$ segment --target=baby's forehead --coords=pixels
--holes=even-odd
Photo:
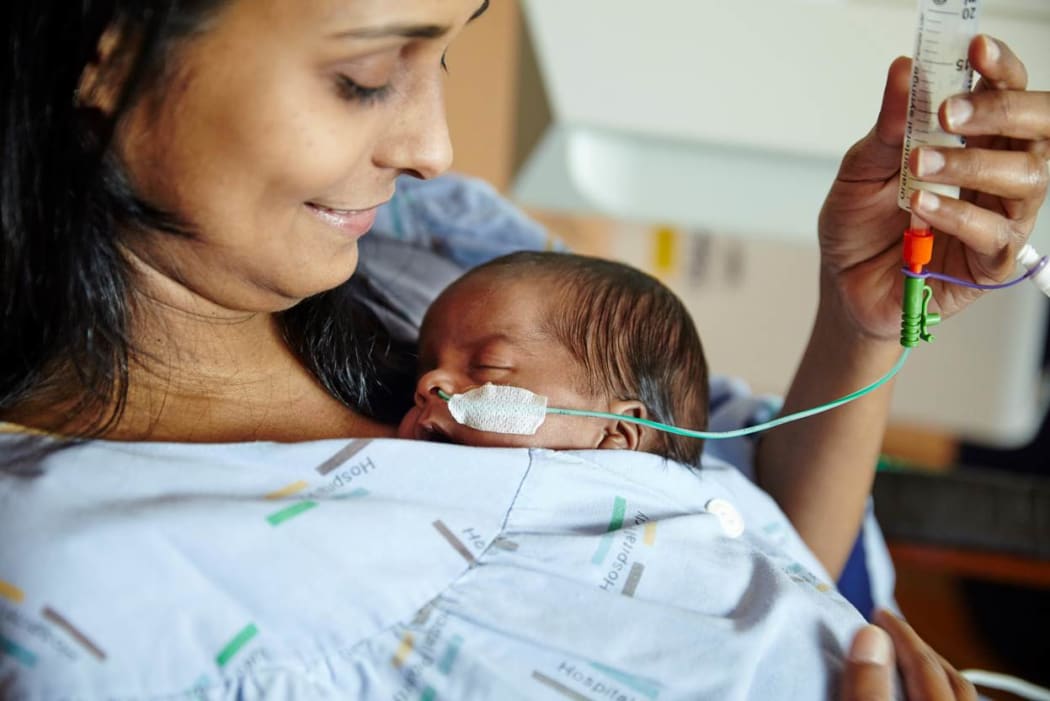
[[[533,271],[523,272],[493,271],[485,269],[469,273],[452,284],[441,293],[428,310],[425,320],[461,319],[460,315],[469,308],[474,314],[470,321],[477,323],[488,321],[493,324],[507,323],[510,319],[520,324],[529,324],[540,327],[549,314],[556,313],[563,303],[566,291],[555,288],[555,281],[547,275]]]
[[[510,288],[539,290],[552,285],[559,279],[557,274],[553,271],[531,266],[508,266],[486,267],[482,266],[468,272],[448,288],[449,291],[468,288],[475,290],[496,290]]]
[[[558,307],[560,295],[553,292],[533,275],[517,279],[507,279],[503,276],[478,274],[458,281],[441,293],[424,316],[420,331],[420,346],[432,346],[471,340],[492,340],[506,346],[519,346],[533,349],[563,345],[556,335],[550,322]]]

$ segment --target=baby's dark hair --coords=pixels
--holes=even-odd
[[[657,279],[631,266],[598,258],[566,253],[524,251],[503,256],[471,270],[462,280],[481,274],[496,274],[519,280],[526,276],[542,276],[549,284],[549,302],[558,305],[558,312],[547,315],[546,331],[569,350],[586,371],[587,390],[593,395],[604,393],[621,400],[642,401],[654,421],[700,430],[706,429],[709,396],[707,366],[697,329],[681,300]],[[654,453],[693,466],[699,466],[702,449],[702,440],[656,431]]]

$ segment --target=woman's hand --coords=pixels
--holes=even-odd
[[[1004,44],[984,35],[975,38],[968,49],[971,63],[982,76],[973,94],[951,98],[939,110],[940,123],[946,130],[967,137],[966,149],[938,148],[915,149],[908,167],[922,180],[961,186],[960,201],[918,192],[911,202],[915,213],[942,235],[937,237],[930,269],[980,283],[1002,282],[1015,268],[1015,256],[1033,230],[1036,214],[1047,194],[1050,147],[1050,92],[1026,92],[1027,73],[1023,64]],[[910,215],[897,207],[897,192],[911,68],[910,59],[898,58],[890,68],[881,110],[876,127],[847,153],[819,218],[824,292],[837,294],[850,320],[863,335],[889,339],[899,332],[901,286],[901,239]],[[936,306],[945,317],[961,310],[981,293],[974,290],[930,280]]]
[[[908,624],[888,612],[880,611],[875,615],[878,627],[871,625],[863,627],[854,638],[847,659],[840,694],[842,701],[888,701],[894,698],[894,657],[901,672],[908,701],[974,701],[978,698],[974,686],[922,640]]]

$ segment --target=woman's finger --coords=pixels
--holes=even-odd
[[[975,686],[948,662],[944,657],[937,653],[935,653],[949,679],[949,683],[955,695],[953,698],[959,701],[975,701],[979,698]]]
[[[878,611],[875,616],[876,623],[888,633],[893,642],[898,664],[905,682],[907,698],[911,701],[952,701],[957,698],[950,679],[939,655],[930,648],[906,622],[885,611]]]
[[[997,282],[1009,275],[1014,269],[1013,259],[1015,252],[1027,239],[1030,222],[1019,222],[971,203],[946,197],[941,197],[926,191],[919,191],[913,196],[912,207],[916,214],[933,227],[950,235],[976,254],[981,270],[974,270],[975,283]]]
[[[888,701],[893,698],[893,677],[894,673],[893,654],[891,639],[885,631],[875,625],[866,625],[856,634],[851,644],[846,661],[840,691],[840,698],[844,701]]]
[[[972,66],[982,76],[976,90],[1025,90],[1028,80],[1027,71],[1023,63],[1006,44],[987,35],[977,35],[971,42],[968,51],[968,58]]]
[[[965,136],[994,135],[1036,141],[1050,139],[1050,92],[1003,90],[988,90],[964,96],[955,96],[945,101],[940,108],[939,119],[947,131]]]
[[[968,149],[923,147],[913,151],[909,158],[909,167],[916,177],[924,181],[957,185],[963,188],[1021,202],[1027,205],[1007,213],[1011,218],[1024,219],[1034,215],[1041,205],[1050,184],[1050,176],[1045,159],[1034,153],[1026,151],[1010,151],[975,148]]]

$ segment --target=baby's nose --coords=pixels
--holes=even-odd
[[[456,392],[455,381],[451,373],[438,368],[424,374],[418,379],[415,395],[415,404],[421,408],[431,401],[438,399],[438,390],[450,396]]]

